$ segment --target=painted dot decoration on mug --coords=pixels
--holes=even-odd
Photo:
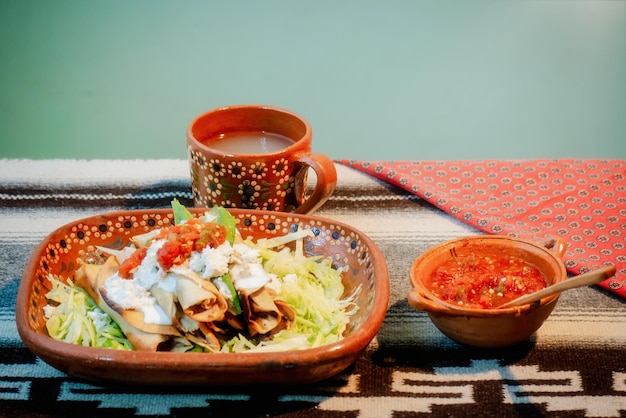
[[[288,160],[284,158],[278,158],[270,163],[259,161],[246,162],[238,161],[228,161],[213,157],[208,163],[200,152],[189,147],[188,151],[192,165],[191,174],[196,206],[210,207],[214,205],[231,208],[238,207],[246,209],[277,210],[284,210],[284,204],[295,205],[297,200],[302,200],[303,196],[296,196],[291,203],[288,198],[295,191],[296,175],[300,172],[292,168]],[[197,189],[201,184],[208,195],[204,196]]]

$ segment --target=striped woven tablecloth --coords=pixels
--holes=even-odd
[[[177,416],[302,417],[469,416],[486,417],[543,416],[626,417],[626,305],[623,300],[598,287],[577,289],[564,293],[551,317],[529,342],[509,349],[482,350],[463,347],[446,338],[431,324],[425,313],[412,310],[406,298],[409,291],[408,270],[414,258],[435,243],[479,232],[403,190],[338,163],[338,186],[332,198],[315,214],[352,225],[367,234],[383,250],[390,271],[391,295],[388,312],[378,335],[361,358],[345,372],[320,384],[287,388],[264,388],[167,387],[153,388],[97,386],[63,374],[37,359],[23,345],[16,331],[14,316],[15,298],[22,271],[36,244],[55,228],[75,219],[112,210],[168,206],[172,197],[192,205],[186,160],[150,160],[146,161],[0,160],[0,416],[24,417],[69,416]]]

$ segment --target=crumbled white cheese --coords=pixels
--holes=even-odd
[[[259,251],[244,244],[235,244],[232,259],[232,263],[230,271],[230,275],[234,285],[237,290],[251,292],[259,289],[269,283],[271,279],[270,275],[263,268],[259,255]]]
[[[118,274],[114,274],[105,281],[103,287],[106,292],[107,298],[116,303],[121,309],[132,309],[139,308],[146,303],[150,303],[153,298],[150,294],[147,289],[138,284],[136,280],[125,279],[121,278]]]
[[[255,248],[250,247],[243,243],[235,243],[233,246],[233,262],[238,264],[259,263],[259,250]]]
[[[108,322],[108,315],[104,312],[98,309],[91,311],[87,312],[87,316],[91,319],[94,325],[97,333],[102,333]]]
[[[289,273],[284,276],[283,277],[283,282],[291,284],[292,283],[296,283],[297,281],[297,275],[294,273]]]
[[[146,255],[140,264],[133,273],[133,277],[140,285],[146,289],[149,289],[152,285],[165,278],[166,273],[162,269],[157,260],[157,251],[165,244],[166,240],[156,240],[147,249]]]
[[[114,274],[105,281],[103,287],[108,298],[122,309],[135,310],[142,312],[144,315],[144,322],[148,324],[154,324],[169,325],[172,323],[170,318],[157,303],[155,299],[146,288],[135,279],[123,279],[118,274]]]
[[[234,249],[228,242],[226,242],[215,248],[208,247],[204,248],[202,252],[194,252],[190,255],[189,262],[189,268],[194,271],[200,274],[201,277],[206,279],[209,278],[220,277],[228,272],[232,254]]]

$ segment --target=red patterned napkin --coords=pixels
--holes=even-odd
[[[458,219],[490,234],[503,234],[542,242],[551,236],[559,236],[568,242],[568,248],[564,255],[564,261],[569,273],[578,274],[614,263],[618,272],[614,277],[601,282],[599,286],[626,298],[626,162],[621,160],[576,160],[568,159],[550,160],[537,160],[431,161],[377,161],[369,162],[346,160],[340,162],[402,188],[415,194]]]

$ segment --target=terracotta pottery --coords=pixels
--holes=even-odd
[[[255,105],[243,105],[219,108],[200,115],[190,124],[187,134],[187,145],[195,207],[210,207],[216,205],[229,208],[261,209],[286,212],[311,213],[325,202],[333,194],[337,179],[334,163],[325,155],[312,152],[312,128],[305,119],[289,111],[274,107]],[[223,137],[241,133],[255,135],[271,134],[287,138],[291,145],[275,150],[259,151],[255,141],[249,138],[249,146],[239,146],[235,152],[216,147]],[[307,197],[307,183],[309,168],[315,172],[315,185]]]
[[[374,243],[360,231],[342,223],[308,215],[297,215],[267,211],[232,209],[242,236],[254,239],[284,235],[301,228],[312,229],[314,237],[304,239],[304,249],[307,255],[321,255],[331,257],[337,267],[346,269],[343,276],[346,295],[361,287],[357,300],[358,312],[353,316],[343,339],[319,348],[269,353],[187,353],[126,351],[86,347],[53,340],[46,332],[43,308],[47,303],[45,294],[50,290],[49,274],[66,280],[72,277],[77,267],[77,260],[99,257],[96,246],[120,248],[128,244],[130,237],[173,222],[172,210],[166,209],[151,209],[114,212],[74,221],[52,232],[35,250],[26,266],[18,292],[16,306],[17,329],[25,345],[45,362],[68,374],[93,381],[156,385],[204,385],[297,384],[317,382],[341,372],[358,358],[376,334],[386,313],[389,297],[389,277],[384,257]],[[207,209],[191,209],[196,214]]]
[[[567,279],[567,272],[562,259],[567,244],[560,238],[542,244],[505,236],[491,235],[466,237],[449,241],[431,248],[418,257],[413,264],[409,272],[412,289],[408,297],[409,304],[417,310],[426,311],[433,323],[443,334],[460,343],[480,347],[489,347],[493,348],[510,346],[526,340],[541,326],[551,313],[557,303],[558,295],[549,296],[535,303],[501,309],[464,308],[447,303],[435,297],[423,283],[447,258],[464,255],[499,252],[503,254],[516,256],[537,267],[545,277],[548,285]]]

